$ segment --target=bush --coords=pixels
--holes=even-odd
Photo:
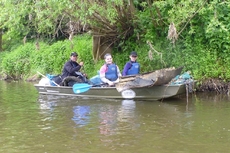
[[[70,53],[76,51],[79,55],[79,60],[86,61],[84,68],[87,69],[93,69],[94,65],[91,61],[92,61],[92,40],[91,36],[87,35],[84,35],[73,38],[73,43],[74,45],[72,50],[71,47],[71,43],[67,40],[63,41],[59,41],[51,45],[47,45],[47,44],[43,42],[39,42],[40,49],[36,50],[34,42],[29,42],[25,44],[27,45],[22,45],[16,49],[12,51],[7,53],[4,57],[1,62],[1,71],[11,77],[16,79],[21,78],[25,79],[30,76],[35,74],[37,70],[38,71],[44,74],[47,73],[56,74],[60,74],[62,70],[64,63],[69,60]]]

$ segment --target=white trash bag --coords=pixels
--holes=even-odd
[[[50,85],[50,80],[47,78],[43,78],[39,81],[39,85],[50,86],[51,84]]]

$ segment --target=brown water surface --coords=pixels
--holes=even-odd
[[[21,82],[8,82],[0,81],[0,152],[9,153],[58,153],[56,152],[65,153],[124,153],[165,153],[200,152],[204,153],[224,152],[228,152],[230,140],[230,97],[226,95],[206,94],[202,93],[190,95],[187,103],[186,97],[182,96],[161,102],[157,101],[108,100],[102,99],[80,99],[64,96],[49,96],[39,95],[31,83]]]

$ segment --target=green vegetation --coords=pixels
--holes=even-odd
[[[92,58],[92,41],[91,36],[87,35],[79,36],[73,40],[75,44],[71,50],[70,47],[71,43],[67,40],[63,41],[59,41],[48,46],[45,42],[40,42],[39,46],[39,50],[37,50],[34,43],[27,43],[24,45],[22,45],[13,51],[9,52],[5,52],[1,53],[6,55],[2,58],[1,63],[1,71],[5,73],[9,76],[13,78],[21,78],[25,79],[30,76],[36,74],[36,70],[37,71],[44,73],[56,74],[60,74],[63,66],[68,59],[69,61],[70,53],[74,51],[78,52],[79,56],[79,60],[85,61],[84,69],[89,69],[93,70],[94,64]],[[90,75],[93,75],[91,70]]]
[[[141,65],[141,71],[145,72],[162,68],[184,66],[184,71],[191,71],[192,75],[198,80],[203,80],[209,78],[217,78],[227,81],[230,79],[230,72],[228,67],[230,63],[229,51],[230,47],[230,2],[220,0],[204,1],[198,0],[188,1],[180,0],[150,1],[142,2],[138,0],[130,1],[118,0],[97,2],[90,0],[77,0],[71,1],[67,0],[59,1],[48,0],[45,2],[40,2],[33,3],[29,0],[15,2],[9,1],[0,2],[4,7],[0,11],[0,31],[3,30],[2,41],[0,45],[4,51],[0,53],[0,67],[1,73],[4,73],[14,78],[26,78],[36,73],[37,70],[43,73],[48,73],[59,74],[65,61],[69,59],[69,54],[73,51],[79,52],[79,59],[85,62],[84,70],[90,77],[94,76],[99,68],[103,64],[103,60],[99,60],[94,55],[96,49],[93,43],[93,37],[103,37],[105,40],[98,45],[106,44],[113,49],[112,52],[115,62],[122,70],[125,63],[128,59],[129,53],[133,50],[137,51],[139,55],[138,60]],[[35,43],[39,43],[39,50],[35,47]],[[28,38],[23,44],[21,44],[23,38]],[[81,35],[87,32],[91,34]],[[10,9],[12,13],[8,13]]]

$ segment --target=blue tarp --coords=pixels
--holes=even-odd
[[[90,82],[94,85],[98,85],[102,84],[102,82],[99,75],[97,75],[93,77],[90,79]]]
[[[56,86],[53,82],[52,80],[56,77],[58,76],[56,75],[46,74],[47,78],[49,78],[51,86]]]
[[[171,84],[171,85],[180,84],[186,84],[194,81],[193,80],[193,79],[189,72],[186,72],[181,75],[178,75],[174,78],[172,79]]]

